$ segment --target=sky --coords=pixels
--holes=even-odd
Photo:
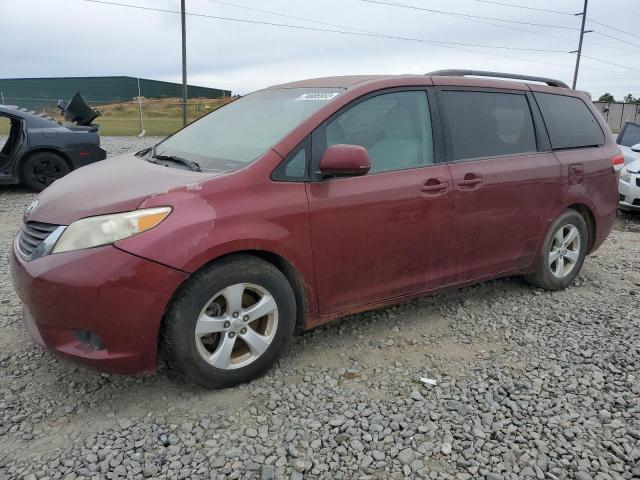
[[[186,0],[187,20],[187,47],[188,83],[224,89],[243,94],[277,83],[323,76],[361,74],[420,74],[443,68],[481,69],[553,77],[571,84],[577,49],[581,18],[572,14],[582,11],[584,0],[314,0]],[[181,82],[181,31],[179,14],[130,8],[85,0],[0,0],[0,78],[63,76],[121,75]],[[640,11],[639,0],[590,0],[584,43],[577,88],[590,92],[596,98],[608,91],[620,100],[627,92],[640,97],[640,31],[636,29]],[[178,12],[181,0],[104,0],[111,2]],[[446,15],[432,10],[446,11],[458,15]],[[283,24],[314,29],[283,27]],[[417,8],[398,7],[388,2]],[[279,26],[251,22],[275,23]]]

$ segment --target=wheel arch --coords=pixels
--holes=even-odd
[[[587,226],[588,236],[588,243],[587,254],[592,252],[596,237],[596,232],[597,226],[594,214],[590,207],[583,203],[577,203],[569,206],[567,209],[571,209],[577,211],[583,218]]]
[[[203,264],[188,276],[191,276],[204,269],[216,263],[227,260],[234,258],[233,257],[246,255],[256,257],[273,265],[283,274],[290,284],[294,292],[296,303],[296,332],[303,331],[305,327],[306,315],[308,311],[308,298],[303,277],[296,267],[288,260],[281,255],[268,250],[256,249],[244,249],[223,254],[216,257]],[[163,332],[166,315],[177,296],[188,279],[179,287],[178,287],[167,304],[160,328]]]
[[[296,330],[301,332],[304,328],[306,314],[308,310],[308,301],[302,276],[298,270],[283,256],[266,250],[245,250],[236,253],[252,255],[260,258],[272,264],[282,272],[289,282],[294,292],[297,312],[296,319]]]

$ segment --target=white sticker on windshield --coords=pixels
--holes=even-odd
[[[311,92],[307,93],[304,93],[294,100],[299,101],[313,101],[317,100],[322,101],[330,100],[334,98],[340,94],[340,92]]]

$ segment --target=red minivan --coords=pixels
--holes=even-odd
[[[24,322],[33,339],[56,353],[104,371],[131,374],[155,371],[158,352],[164,353],[171,365],[197,383],[216,389],[255,379],[276,361],[294,331],[312,328],[344,315],[403,301],[430,293],[504,276],[523,275],[533,285],[552,290],[564,289],[577,276],[586,255],[600,246],[612,228],[618,201],[617,176],[612,166],[623,161],[611,133],[585,93],[573,90],[556,80],[490,72],[450,70],[410,76],[356,76],[313,79],[272,87],[243,97],[198,120],[150,149],[105,161],[77,170],[44,190],[27,211],[12,254],[13,283],[24,305]]]

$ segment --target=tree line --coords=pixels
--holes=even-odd
[[[611,103],[618,102],[611,93],[603,93],[597,101]],[[630,93],[623,97],[621,103],[631,103],[640,104],[640,97],[636,98]]]

